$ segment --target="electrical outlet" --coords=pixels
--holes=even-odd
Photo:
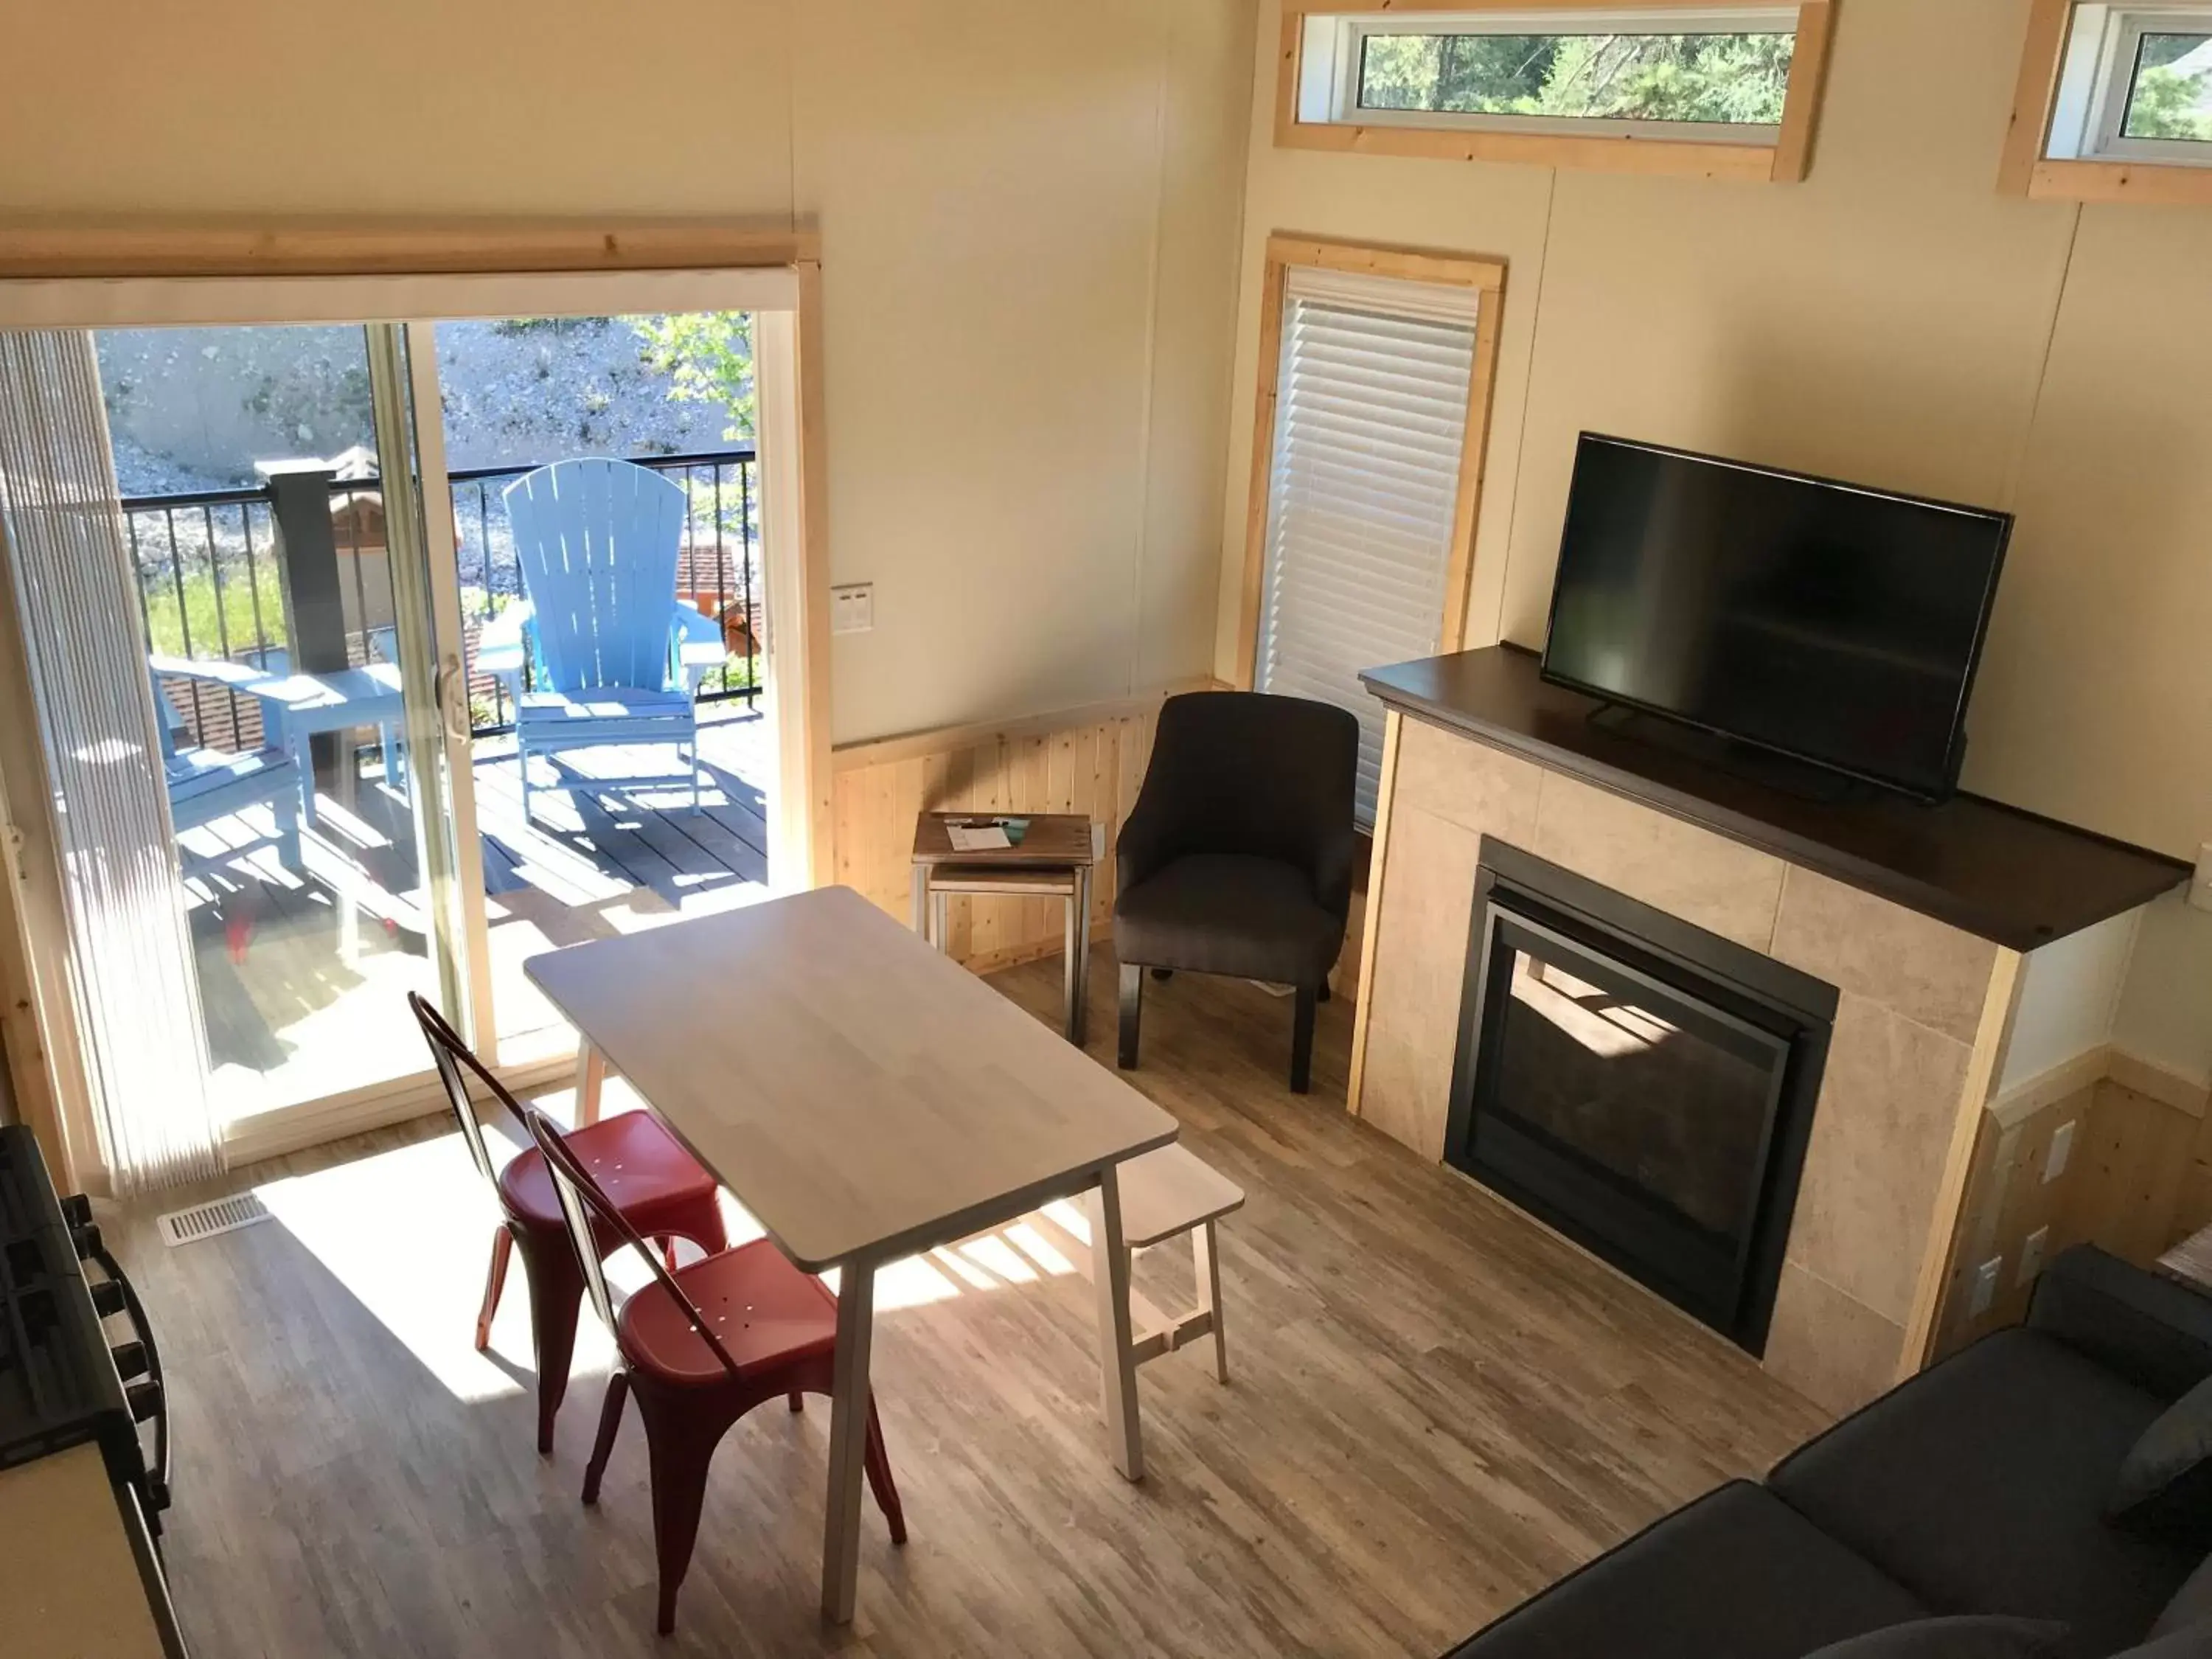
[[[2212,911],[2212,841],[2200,845],[2195,872],[2188,896],[2188,902],[2193,907],[2201,910]]]
[[[2022,1285],[2031,1283],[2040,1271],[2049,1237],[2049,1227],[2047,1224],[2038,1228],[2024,1241],[2015,1282]]]
[[[872,628],[872,582],[837,586],[831,589],[831,631],[835,634],[853,634],[871,631]]]
[[[1976,1270],[1969,1310],[1970,1316],[1987,1313],[1992,1305],[2002,1268],[2002,1257],[1999,1256],[1984,1262]]]
[[[2056,1181],[2063,1175],[2069,1164],[2077,1125],[2076,1121],[2069,1120],[2059,1127],[2053,1133],[2042,1178],[2045,1184]]]

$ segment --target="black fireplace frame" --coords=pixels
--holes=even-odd
[[[1764,1352],[1838,1001],[1836,988],[1743,945],[1697,927],[1488,836],[1483,836],[1470,922],[1443,1160],[1624,1272],[1756,1356]],[[1486,1037],[1492,1054],[1506,1000],[1489,997],[1489,981],[1501,919],[1595,955],[1632,976],[1655,981],[1676,997],[1717,1012],[1729,1024],[1753,1029],[1786,1046],[1787,1054],[1770,1104],[1764,1135],[1754,1222],[1741,1249],[1734,1285],[1721,1293],[1671,1276],[1659,1263],[1628,1250],[1483,1154],[1478,1107],[1496,1089],[1496,1073],[1482,1063]]]

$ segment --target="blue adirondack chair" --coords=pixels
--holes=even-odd
[[[200,859],[179,851],[189,875],[195,866],[228,861],[264,845],[275,844],[283,866],[295,872],[303,868],[299,833],[300,770],[295,759],[282,748],[269,745],[251,753],[177,746],[176,735],[182,724],[156,679],[154,687],[166,785],[173,830],[179,834],[234,814],[249,806],[265,803],[272,810],[276,833],[262,841],[228,849],[217,859]]]
[[[477,667],[506,680],[514,694],[525,817],[530,815],[530,757],[592,747],[674,744],[690,777],[694,812],[701,805],[695,694],[701,678],[726,658],[718,624],[675,597],[686,500],[683,489],[647,469],[619,459],[574,459],[538,468],[503,490],[526,598],[488,623],[478,641]],[[630,787],[672,781],[666,774],[592,780],[594,787]],[[536,666],[536,688],[525,692],[520,683],[526,661]]]

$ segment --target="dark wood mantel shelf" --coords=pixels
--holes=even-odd
[[[1809,768],[1806,789],[1765,775],[1775,767],[1736,765],[1719,742],[1641,716],[1625,732],[1593,720],[1597,699],[1541,680],[1534,653],[1506,645],[1371,670],[1361,677],[1373,694],[1403,714],[1468,736],[1723,835],[2015,951],[2028,951],[2142,905],[2187,881],[2191,867],[2180,860],[1964,793],[1935,806],[1871,789],[1845,800],[1825,799]]]

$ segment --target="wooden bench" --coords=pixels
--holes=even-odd
[[[1175,1318],[1164,1317],[1130,1290],[1130,1364],[1139,1365],[1211,1334],[1213,1339],[1217,1379],[1229,1381],[1223,1322],[1216,1222],[1243,1206],[1243,1191],[1181,1146],[1170,1144],[1120,1164],[1117,1170],[1124,1247],[1130,1255],[1188,1232],[1191,1236],[1198,1306]]]

